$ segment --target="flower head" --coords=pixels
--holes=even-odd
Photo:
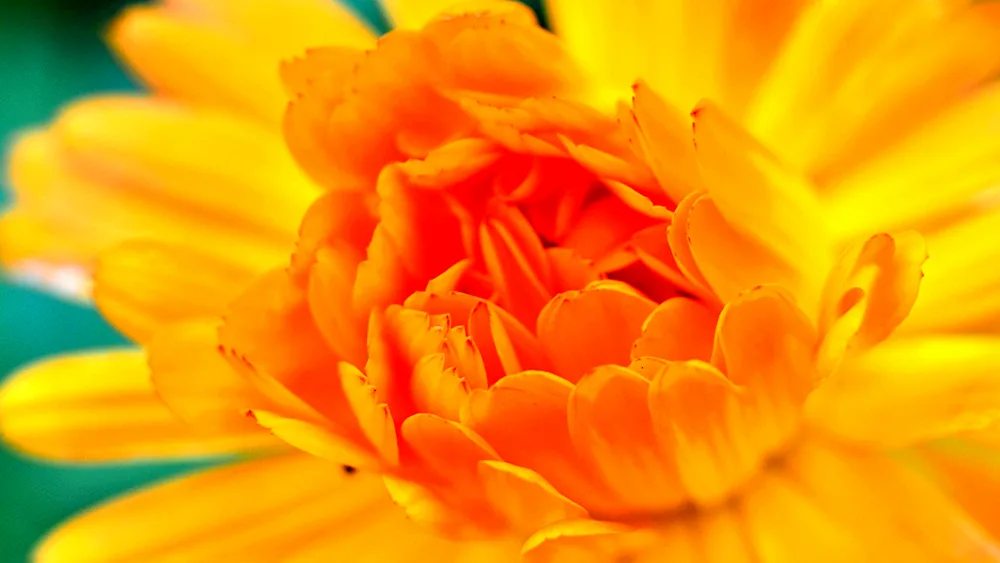
[[[996,497],[996,443],[985,438],[997,414],[997,368],[995,246],[986,238],[998,215],[980,198],[997,174],[986,162],[1000,149],[984,120],[996,110],[998,12],[993,4],[877,2],[665,2],[652,6],[549,2],[556,35],[541,29],[529,9],[514,2],[479,2],[455,7],[402,2],[389,5],[399,28],[375,40],[331,3],[302,1],[286,8],[308,26],[285,29],[272,20],[284,4],[186,0],[130,12],[112,36],[158,96],[83,104],[19,145],[14,171],[52,168],[79,185],[103,181],[114,200],[66,189],[108,222],[106,233],[77,220],[81,241],[25,245],[20,224],[64,226],[51,197],[27,198],[3,222],[21,248],[11,264],[70,264],[95,273],[94,300],[106,317],[144,347],[156,391],[186,427],[154,408],[137,353],[83,356],[27,370],[5,390],[3,431],[14,442],[52,458],[123,459],[154,454],[253,452],[266,458],[180,481],[99,510],[56,533],[39,552],[50,561],[101,553],[92,541],[121,518],[175,505],[173,531],[115,548],[122,559],[148,552],[197,558],[248,553],[265,560],[404,559],[423,549],[434,559],[651,561],[992,560],[998,555],[996,518],[979,496]],[[255,494],[282,516],[269,525],[215,525],[220,502]],[[140,402],[154,430],[128,434],[110,413],[89,429],[63,420],[68,409],[108,409],[123,419]],[[171,211],[113,214],[119,196],[145,210],[161,199]],[[122,377],[100,385],[87,375],[123,365]],[[55,185],[40,175],[14,174],[24,188]],[[201,58],[178,38],[196,36],[212,48]],[[163,152],[147,139],[185,139]],[[175,507],[202,491],[205,504]]]

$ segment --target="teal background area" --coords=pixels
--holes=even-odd
[[[136,89],[101,42],[100,34],[123,2],[103,0],[0,0],[0,135],[6,148],[17,131],[46,123],[67,100],[93,92]],[[39,538],[59,522],[104,499],[164,477],[199,467],[193,464],[59,466],[31,460],[0,446],[0,563],[20,563],[29,560],[31,547]],[[91,309],[56,299],[0,280],[0,378],[5,378],[24,365],[55,353],[127,343]],[[360,13],[383,26],[382,20],[372,0],[351,1]],[[4,177],[4,191],[0,192],[0,205],[11,204]]]

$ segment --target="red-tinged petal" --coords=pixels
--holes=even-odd
[[[624,284],[608,282],[596,282],[581,291],[566,292],[555,297],[538,316],[538,338],[560,376],[570,381],[576,381],[592,368],[604,364],[628,364],[632,343],[640,336],[642,324],[656,306],[652,301],[639,295]]]

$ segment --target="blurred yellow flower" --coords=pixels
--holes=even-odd
[[[110,41],[153,93],[83,100],[16,144],[10,166],[18,204],[0,220],[4,264],[13,274],[93,301],[107,318],[143,348],[69,355],[26,368],[0,394],[0,429],[11,444],[49,459],[94,462],[239,453],[250,459],[115,500],[59,528],[38,547],[38,561],[515,561],[1000,561],[1000,444],[994,432],[1000,413],[1000,245],[991,239],[1000,222],[990,191],[999,179],[1000,3],[944,0],[677,0],[660,2],[548,1],[554,35],[540,28],[530,10],[512,2],[385,1],[396,30],[377,39],[347,12],[328,0],[168,0],[126,11],[111,30]]]

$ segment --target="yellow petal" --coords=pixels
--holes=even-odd
[[[876,3],[860,1],[811,4],[804,12],[759,91],[749,117],[750,128],[794,167],[824,174],[869,156],[873,150],[922,124],[929,117],[990,76],[996,67],[997,10],[993,4],[946,0],[919,2],[891,0]],[[802,81],[804,73],[814,76],[815,80]]]
[[[380,470],[383,466],[380,459],[369,450],[349,441],[321,423],[285,417],[262,409],[253,409],[252,416],[260,426],[270,431],[276,437],[289,445],[313,456],[342,465],[365,470]]]
[[[914,133],[864,163],[859,168],[831,181],[825,193],[831,225],[842,240],[876,231],[924,227],[972,205],[970,199],[980,191],[995,185],[1000,177],[1000,167],[997,156],[1000,152],[1000,138],[995,134],[994,119],[1000,109],[1000,85],[993,84],[978,91],[922,126]]]
[[[17,204],[0,222],[5,262],[16,270],[37,263],[93,269],[95,256],[128,238],[143,237],[195,247],[222,260],[256,271],[264,265],[285,260],[305,205],[317,192],[295,167],[278,138],[252,124],[211,112],[186,109],[165,102],[122,97],[90,100],[69,108],[50,131],[30,134],[18,142],[10,158],[11,178]],[[273,185],[287,183],[290,189],[275,191]],[[219,147],[231,147],[232,153],[219,152]],[[163,137],[171,141],[160,147]]]
[[[40,563],[141,562],[234,560],[283,561],[313,542],[335,539],[356,560],[360,544],[379,543],[368,527],[383,520],[387,525],[376,530],[392,529],[400,535],[415,534],[386,494],[380,478],[373,474],[345,472],[339,465],[308,456],[292,455],[247,462],[184,477],[124,497],[87,512],[52,532],[37,549],[34,559]]]
[[[686,496],[676,472],[665,462],[669,454],[662,451],[657,441],[647,402],[650,384],[648,380],[628,368],[616,366],[600,366],[583,377],[570,395],[568,413],[569,432],[576,448],[598,468],[623,502],[621,509],[625,515],[632,513],[653,513],[667,510],[680,504]]]
[[[947,494],[945,490],[923,477],[903,462],[883,453],[873,453],[849,449],[836,449],[816,443],[807,443],[788,459],[788,478],[796,491],[837,524],[838,528],[863,549],[864,556],[839,559],[861,561],[995,561],[1000,547]]]
[[[307,49],[323,46],[336,46],[360,48],[368,48],[374,45],[374,34],[342,3],[323,0],[257,0],[250,2],[239,0],[166,0],[166,4],[184,11],[192,17],[209,19],[226,28],[230,32],[252,42],[254,47],[263,49],[277,61],[303,54]]]
[[[992,210],[927,235],[928,253],[934,257],[924,265],[925,278],[921,281],[920,294],[910,315],[901,327],[900,331],[921,332],[996,331],[1000,317],[1000,248],[996,241],[996,233],[1000,225],[1000,211]]]
[[[761,481],[751,488],[742,501],[741,506],[746,524],[746,533],[757,555],[755,559],[764,563],[794,563],[805,561],[820,563],[837,563],[845,561],[873,561],[855,536],[858,522],[846,523],[838,522],[811,498],[797,488],[795,484],[782,477],[765,473]]]
[[[63,461],[99,461],[149,459],[214,455],[252,450],[275,445],[268,436],[248,434],[244,431],[221,430],[198,433],[184,424],[160,401],[151,384],[145,358],[139,351],[115,351],[82,353],[60,357],[27,367],[4,385],[0,399],[0,429],[9,443],[31,454]]]
[[[228,109],[271,124],[280,122],[287,99],[277,73],[278,60],[268,56],[261,56],[249,40],[203,20],[185,18],[183,12],[155,6],[133,6],[119,16],[108,33],[108,41],[114,49],[148,86],[159,92],[199,105]]]
[[[671,522],[668,526],[650,527],[632,527],[622,524],[585,519],[560,522],[539,531],[527,540],[522,549],[522,562],[527,563],[573,563],[581,561],[625,561],[637,563],[656,563],[662,561],[702,561],[695,529],[682,520]],[[712,560],[706,563],[725,563]]]
[[[256,272],[232,263],[226,257],[205,253],[202,249],[149,240],[134,239],[120,245],[101,255],[94,275],[94,299],[101,312],[108,321],[126,335],[138,342],[147,342],[158,329],[171,323],[201,316],[217,315],[250,284]]]
[[[789,170],[742,128],[711,103],[704,103],[693,114],[697,158],[705,187],[721,214],[734,230],[759,242],[771,253],[807,272],[817,269],[825,272],[827,255],[830,251],[821,208],[809,183]]]
[[[65,109],[50,128],[69,163],[83,174],[111,183],[140,188],[146,197],[182,200],[221,223],[235,225],[286,241],[295,234],[305,210],[320,193],[319,189],[298,169],[279,136],[274,132],[251,121],[216,110],[191,108],[152,98],[119,96],[84,100]]]
[[[157,332],[146,347],[152,381],[157,393],[171,409],[196,432],[210,431],[214,429],[260,433],[261,429],[245,415],[250,409],[270,406],[271,402],[258,391],[227,362],[218,348],[218,320],[214,318],[198,318],[171,325]]]
[[[902,445],[965,430],[982,429],[1000,417],[1000,382],[996,376],[1000,363],[1000,339],[986,336],[899,338],[884,342],[856,360],[847,362],[810,396],[807,406],[809,420],[837,435],[867,443]]]

